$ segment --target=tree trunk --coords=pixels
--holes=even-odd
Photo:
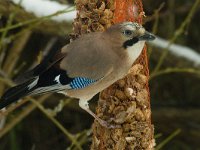
[[[104,150],[111,149],[116,150],[139,149],[150,150],[154,148],[153,127],[151,123],[150,96],[149,95],[148,81],[149,75],[146,51],[146,48],[144,48],[143,52],[129,72],[129,73],[125,78],[120,80],[105,90],[101,93],[97,109],[97,115],[104,120],[109,121],[120,126],[120,128],[114,129],[108,129],[102,126],[96,121],[94,122],[93,127],[93,139],[91,149],[94,150]],[[142,2],[139,0],[135,0],[133,4],[133,0],[76,0],[76,6],[79,13],[73,24],[74,26],[74,34],[71,35],[72,38],[75,38],[81,34],[98,31],[103,31],[111,25],[119,22],[128,21],[136,21],[142,24],[142,16],[143,12],[142,7]]]

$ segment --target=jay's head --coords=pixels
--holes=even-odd
[[[152,34],[146,31],[142,26],[137,23],[133,22],[122,22],[124,23],[116,24],[114,25],[109,28],[108,28],[106,32],[110,34],[108,35],[112,35],[112,38],[116,39],[116,41],[117,41],[125,48],[132,46],[133,46],[139,42],[150,41],[155,39],[155,36]]]

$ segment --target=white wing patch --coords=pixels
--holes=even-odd
[[[28,89],[30,90],[31,89],[36,85],[37,85],[39,78],[38,76],[32,83],[28,85]]]
[[[54,81],[55,81],[60,84],[60,75],[56,76]]]
[[[38,77],[31,83],[27,86],[30,91],[29,95],[44,94],[44,93],[53,92],[57,92],[61,93],[62,92],[63,94],[63,91],[66,95],[66,92],[64,91],[71,89],[71,86],[69,84],[65,85],[62,85],[60,81],[60,75],[56,76],[54,80],[56,83],[53,85],[46,86],[42,87],[38,87],[35,89],[31,91],[31,89],[35,87],[38,83],[39,79],[39,77]]]
[[[68,85],[64,85],[64,86],[59,84],[57,85],[49,86],[45,87],[41,87],[34,90],[30,93],[30,95],[37,94],[42,94],[50,92],[53,92],[62,93],[60,92],[64,93],[61,91],[67,90],[72,88]]]

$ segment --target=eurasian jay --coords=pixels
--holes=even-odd
[[[29,95],[43,94],[49,92],[55,92],[62,93],[70,97],[79,99],[79,106],[93,116],[101,125],[109,127],[108,126],[107,122],[96,116],[89,108],[88,101],[95,95],[126,75],[134,62],[140,54],[146,41],[154,40],[155,36],[146,31],[142,26],[134,22],[125,22],[113,25],[104,32],[95,32],[82,35],[71,43],[65,46],[59,51],[52,53],[50,58],[44,60],[32,70],[24,74],[24,82],[16,86],[11,88],[4,94],[0,100],[0,109],[1,109],[23,97]]]

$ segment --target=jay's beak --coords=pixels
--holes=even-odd
[[[152,34],[146,31],[145,32],[142,36],[138,37],[139,41],[145,41],[143,40],[147,41],[151,41],[155,39],[156,38],[155,35]]]

